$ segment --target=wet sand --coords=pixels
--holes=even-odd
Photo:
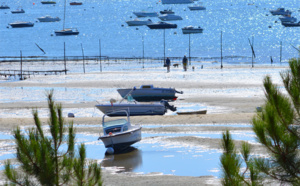
[[[255,108],[263,104],[264,100],[263,93],[247,97],[239,96],[241,97],[224,96],[196,95],[192,97],[187,97],[177,100],[178,103],[202,103],[211,106],[217,106],[227,108],[223,113],[215,113],[208,110],[207,115],[176,115],[154,116],[139,116],[131,117],[132,124],[151,125],[159,125],[159,128],[144,128],[145,131],[155,133],[174,132],[172,133],[189,132],[198,132],[205,131],[222,132],[227,129],[231,131],[239,130],[251,131],[251,127],[239,128],[230,126],[226,127],[226,124],[250,124],[252,118],[255,114]],[[262,82],[256,82],[255,84],[233,83],[223,83],[221,82],[212,84],[205,82],[183,82],[154,80],[142,81],[137,80],[128,82],[118,82],[111,80],[100,79],[90,82],[72,82],[56,84],[47,84],[35,82],[31,82],[21,81],[23,82],[2,83],[1,86],[14,87],[52,87],[79,87],[116,88],[137,86],[143,84],[153,84],[159,87],[176,87],[177,90],[184,89],[207,89],[216,88],[220,89],[243,88],[257,88],[262,91]],[[104,185],[139,185],[148,186],[157,185],[220,185],[220,180],[211,176],[190,177],[182,176],[162,175],[159,173],[153,173],[140,175],[135,173],[126,173],[114,174],[107,170],[103,171]],[[221,149],[221,139],[199,138],[191,136],[175,137],[165,138],[166,141],[192,145],[201,146],[211,149]],[[75,129],[79,132],[83,132],[93,134],[98,134],[101,129],[93,127],[88,127],[88,125],[101,124],[101,118],[97,117],[84,117],[78,118],[66,118],[67,122],[71,121],[75,124],[82,125],[86,127]],[[0,118],[0,130],[6,132],[10,131],[18,126],[33,126],[33,119],[29,118]],[[47,107],[47,102],[18,102],[16,103],[0,103],[0,109],[45,108]],[[84,103],[62,103],[64,108],[93,108],[96,102],[86,102]],[[257,154],[266,154],[266,152],[259,144],[251,144]],[[198,127],[202,124],[222,124],[222,126],[212,126]],[[47,118],[42,118],[42,123],[47,126]],[[175,125],[184,125],[188,124],[190,125],[183,128]],[[237,146],[240,147],[241,141],[236,141]],[[174,127],[163,127],[166,125],[174,125]],[[128,71],[122,75],[130,74]]]

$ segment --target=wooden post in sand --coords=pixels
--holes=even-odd
[[[83,47],[81,42],[82,55],[83,59],[83,70],[85,74],[85,67],[84,56],[84,52]]]
[[[20,51],[20,72],[21,70],[20,75],[20,80],[23,80],[22,73],[22,51]]]
[[[223,59],[222,54],[222,30],[221,33],[221,70],[223,68],[222,59]]]
[[[65,76],[67,74],[66,65],[66,57],[65,53],[66,55],[65,50],[65,41],[64,44],[64,62],[65,72]]]
[[[101,54],[101,39],[99,39],[99,50],[100,64],[100,72],[102,72],[102,67]]]

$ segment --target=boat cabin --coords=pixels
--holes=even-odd
[[[153,85],[141,85],[141,87],[139,88],[144,89],[153,89],[154,88]]]
[[[109,135],[115,133],[124,132],[128,130],[128,121],[125,119],[116,119],[118,120],[106,121],[108,122],[103,122],[103,127],[104,135]]]

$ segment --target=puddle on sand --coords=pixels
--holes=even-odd
[[[87,158],[99,160],[102,160],[102,166],[116,172],[133,172],[142,174],[153,173],[158,173],[182,176],[199,176],[212,175],[218,177],[220,176],[220,167],[219,158],[221,154],[220,151],[205,149],[201,147],[176,145],[156,139],[148,138],[149,137],[159,136],[166,137],[193,136],[211,138],[221,138],[221,133],[215,132],[216,133],[209,132],[187,133],[148,133],[142,132],[142,141],[141,141],[133,145],[134,149],[130,152],[123,154],[109,155],[105,155],[106,149],[101,141],[97,140],[99,135],[76,134],[77,144],[82,143],[86,144]],[[232,132],[233,139],[240,140],[250,141],[250,142],[254,141],[253,132],[248,132],[242,131],[240,132]],[[0,155],[0,160],[3,160],[14,157],[14,151],[10,151],[10,153]],[[0,133],[0,139],[12,139],[12,135],[4,133]],[[151,128],[158,127],[155,125],[148,125],[144,127]],[[3,165],[0,165],[0,169],[4,169]],[[90,126],[76,126],[79,127],[92,127]],[[205,126],[216,126],[209,124]],[[92,125],[95,127],[99,127],[99,125]],[[238,124],[232,124],[237,127]],[[241,125],[240,127],[245,127],[245,125]]]

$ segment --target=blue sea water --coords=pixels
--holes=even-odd
[[[299,38],[300,28],[286,28],[281,25],[278,16],[272,16],[268,10],[282,7],[291,10],[296,18],[300,19],[300,5],[298,0],[291,0],[287,1],[281,0],[276,1],[270,0],[228,0],[202,1],[207,11],[190,11],[186,4],[174,5],[164,5],[158,0],[82,0],[83,6],[70,6],[67,0],[66,27],[76,27],[81,33],[77,36],[55,36],[54,30],[61,30],[64,22],[44,23],[38,23],[36,18],[47,15],[58,16],[63,19],[64,0],[56,0],[57,5],[42,5],[40,1],[14,0],[0,1],[10,6],[11,10],[0,10],[0,56],[19,56],[21,49],[24,56],[37,56],[44,55],[35,44],[36,43],[47,52],[44,56],[63,56],[63,43],[66,42],[66,56],[82,56],[81,43],[84,47],[84,56],[99,56],[99,39],[101,39],[101,52],[103,56],[118,57],[142,57],[144,44],[144,57],[164,57],[164,39],[163,30],[150,30],[147,26],[137,27],[128,27],[125,21],[135,19],[134,11],[140,11],[149,7],[158,12],[167,8],[172,8],[176,14],[182,16],[183,20],[173,22],[178,25],[177,29],[171,29],[165,30],[165,55],[172,57],[180,57],[184,55],[189,55],[189,35],[182,35],[181,28],[188,25],[201,26],[205,31],[201,34],[190,35],[191,43],[191,57],[220,57],[220,36],[222,30],[223,36],[223,56],[245,56],[237,62],[251,62],[251,51],[248,40],[254,38],[254,48],[256,56],[255,63],[270,63],[270,55],[276,63],[280,61],[280,44],[282,40],[282,60],[285,61],[292,57],[298,57],[298,52],[290,45],[299,46]],[[31,28],[7,28],[8,24],[17,21],[30,21],[36,24]],[[10,11],[18,8],[21,7],[26,11],[25,14],[11,14]],[[236,59],[225,58],[224,61],[236,63]],[[159,18],[151,18],[153,22],[158,22]],[[142,42],[142,35],[145,41]]]

